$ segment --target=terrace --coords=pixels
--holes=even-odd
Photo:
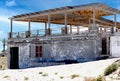
[[[28,38],[45,37],[61,37],[65,36],[67,37],[72,36],[73,38],[73,34],[75,36],[87,36],[87,34],[89,34],[89,27],[91,24],[98,25],[98,29],[99,33],[105,34],[108,33],[110,34],[111,32],[112,34],[116,31],[119,30],[120,26],[120,23],[116,21],[116,14],[120,14],[120,11],[116,9],[107,6],[107,5],[100,3],[93,3],[95,4],[91,4],[76,6],[70,6],[58,8],[46,10],[45,11],[41,11],[32,13],[23,14],[11,17],[12,18],[8,18],[11,20],[11,24],[9,36],[9,39],[22,38]],[[21,21],[28,22],[28,31],[18,32],[13,32],[13,21]],[[31,30],[31,23],[34,22],[45,23],[45,24],[42,30]],[[106,19],[105,16],[114,16],[114,21]],[[87,29],[86,33],[80,31],[82,30],[81,27],[85,27],[88,28],[88,31]],[[51,28],[51,24],[56,24],[56,28]],[[57,27],[57,24],[64,25],[63,27]],[[115,29],[117,30],[114,30]]]

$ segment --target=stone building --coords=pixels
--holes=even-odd
[[[100,59],[104,56],[109,56],[111,55],[110,48],[110,37],[114,35],[115,32],[119,30],[120,27],[120,23],[116,21],[116,14],[120,14],[120,11],[116,9],[107,6],[107,5],[100,3],[92,3],[94,4],[90,4],[75,6],[70,6],[52,9],[41,11],[14,16],[10,18],[11,23],[10,27],[10,31],[8,40],[9,54],[8,56],[9,60],[8,59],[9,64],[9,68],[14,69],[20,68],[39,67],[57,65],[70,63],[81,62],[90,61]],[[13,32],[13,25],[14,21],[19,21],[28,22],[28,31],[22,32]],[[32,22],[41,23],[39,24],[44,23],[44,26],[39,30],[31,30],[31,26]],[[105,15],[106,16],[114,16],[114,21],[106,19]],[[86,31],[82,31],[84,27],[86,29],[88,29]],[[53,27],[52,28],[52,24],[57,27]]]

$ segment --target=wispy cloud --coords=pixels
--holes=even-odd
[[[71,0],[63,0],[64,2],[68,2],[69,3],[73,1]]]
[[[9,7],[15,6],[16,4],[15,0],[9,0],[5,2],[5,5]]]
[[[8,17],[0,15],[0,21],[3,22],[9,22]]]

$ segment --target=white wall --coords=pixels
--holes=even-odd
[[[111,36],[110,41],[110,50],[112,57],[120,57],[120,36]]]

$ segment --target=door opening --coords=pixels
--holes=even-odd
[[[107,53],[107,39],[106,38],[102,38],[102,55],[108,54]]]
[[[10,69],[19,69],[19,48],[17,47],[11,47],[10,50]]]

